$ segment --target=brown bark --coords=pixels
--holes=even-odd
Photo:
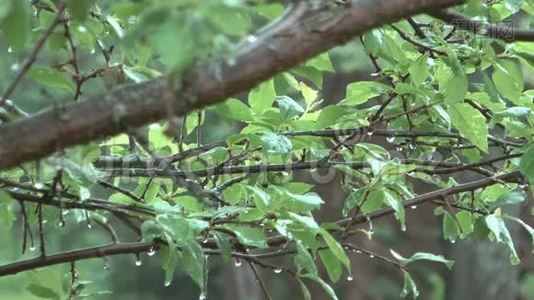
[[[195,109],[218,103],[239,92],[248,90],[263,81],[353,37],[370,29],[393,22],[405,17],[424,12],[431,13],[443,8],[462,3],[462,0],[364,0],[352,1],[350,5],[329,8],[317,9],[307,2],[298,3],[279,21],[260,32],[254,42],[244,42],[237,52],[233,65],[223,62],[213,65],[199,65],[191,69],[180,86],[173,88],[166,77],[143,83],[123,86],[103,94],[90,97],[84,101],[53,108],[16,122],[0,126],[0,169],[10,168],[25,162],[42,158],[60,149],[123,132],[129,129],[162,119],[171,114],[185,114]]]

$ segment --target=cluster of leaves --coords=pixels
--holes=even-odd
[[[348,84],[344,100],[325,106],[322,98],[323,72],[336,72],[327,52],[300,66],[264,82],[249,92],[247,100],[234,98],[184,117],[180,137],[168,136],[165,122],[151,125],[135,136],[120,135],[102,142],[69,149],[40,163],[2,172],[4,189],[0,195],[0,221],[11,228],[25,196],[38,195],[63,211],[55,224],[94,222],[114,225],[126,219],[139,226],[142,239],[158,247],[167,285],[171,283],[176,267],[187,273],[201,289],[205,287],[207,255],[216,254],[288,273],[300,283],[306,298],[311,298],[303,279],[319,283],[334,300],[337,295],[317,269],[320,261],[332,283],[338,281],[345,270],[353,278],[349,256],[351,227],[370,222],[376,212],[392,212],[405,231],[405,207],[419,204],[418,199],[443,201],[434,211],[443,221],[443,237],[451,242],[473,235],[508,245],[512,264],[520,261],[505,221],[517,222],[534,237],[534,228],[507,211],[505,207],[523,202],[534,179],[534,145],[530,144],[534,130],[534,90],[525,90],[524,74],[533,71],[534,42],[503,42],[497,37],[486,37],[461,31],[429,17],[421,16],[415,28],[406,20],[367,32],[360,41],[376,70],[376,81],[360,81]],[[46,59],[39,60],[28,73],[28,78],[45,88],[76,96],[90,80],[118,66],[128,80],[139,83],[169,72],[179,76],[196,61],[231,60],[239,41],[255,28],[282,14],[282,4],[232,0],[116,1],[66,0],[67,14],[46,40]],[[21,55],[53,21],[59,8],[55,1],[11,1],[0,4],[0,21],[4,38],[14,56]],[[342,207],[344,218],[335,222],[319,222],[314,216],[324,203],[311,182],[296,178],[297,170],[307,170],[313,177],[330,167],[343,174],[342,187],[347,196]],[[473,0],[459,10],[464,14],[499,22],[521,11],[534,16],[532,1],[509,1],[487,4]],[[419,294],[406,265],[418,260],[438,261],[452,268],[452,262],[434,254],[417,253],[407,259],[392,250],[391,255],[406,280],[402,296]],[[38,272],[27,290],[43,298],[60,299],[66,290],[48,282],[55,277]],[[217,144],[202,144],[201,130],[210,126],[208,118],[240,125]],[[259,264],[255,254],[276,251],[294,257],[294,266],[283,267]],[[481,178],[490,177],[486,184],[456,189],[461,183],[452,174],[459,171],[476,172]],[[151,168],[150,162],[190,151],[195,154],[181,156],[163,167]],[[441,191],[419,195],[412,185],[418,179]],[[24,214],[23,218],[43,227],[41,218]],[[107,161],[134,161],[142,165],[115,164],[105,165]],[[96,209],[84,209],[84,205],[101,205]],[[372,230],[358,230],[364,233],[371,238]]]

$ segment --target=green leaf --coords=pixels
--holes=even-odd
[[[324,266],[331,281],[335,283],[336,282],[340,279],[342,272],[341,263],[339,260],[332,251],[331,249],[325,249],[319,251],[319,256]]]
[[[466,95],[468,91],[468,79],[466,75],[462,73],[463,74],[457,74],[444,85],[443,89],[445,96],[445,103],[449,105],[454,105],[463,102]]]
[[[504,222],[501,217],[494,214],[492,214],[485,217],[485,221],[487,226],[493,234],[497,242],[501,243],[505,243],[508,247],[511,253],[510,256],[510,260],[512,264],[518,264],[520,261],[515,249],[511,236]]]
[[[291,98],[287,96],[278,96],[275,98],[279,106],[282,118],[283,121],[287,121],[293,119],[294,117],[302,115],[305,111],[306,110]]]
[[[339,300],[338,299],[335,292],[331,286],[327,284],[324,280],[319,277],[313,277],[313,275],[307,274],[305,275],[302,276],[302,277],[311,279],[311,280],[315,281],[320,284],[320,285],[325,291],[331,299],[335,300]]]
[[[406,297],[410,294],[412,294],[413,298],[417,298],[419,296],[419,292],[415,283],[413,279],[409,273],[405,270],[402,270],[404,278],[404,285],[400,295],[401,299]]]
[[[356,105],[364,103],[368,100],[375,97],[385,94],[390,88],[382,83],[371,81],[362,81],[349,84],[346,89],[346,98],[340,103],[347,105]]]
[[[388,191],[384,191],[384,197],[385,195],[384,201],[388,206],[392,207],[395,211],[395,215],[397,219],[400,223],[403,230],[405,230],[405,212],[404,207],[401,200],[398,199],[394,196]]]
[[[226,101],[222,103],[215,106],[215,107],[222,116],[228,118],[238,121],[245,122],[250,122],[255,121],[250,108],[242,102],[233,98],[231,98]]]
[[[428,53],[424,53],[426,54],[420,56],[415,62],[413,62],[409,69],[411,79],[415,86],[420,86],[423,82],[428,76],[429,72],[428,56]]]
[[[318,233],[322,236],[329,248],[332,252],[340,261],[340,262],[344,264],[348,271],[350,271],[350,261],[348,257],[340,243],[327,231],[325,229],[321,228]]]
[[[495,202],[491,203],[490,208],[490,210],[494,210],[497,208],[507,205],[511,205],[521,203],[525,200],[525,196],[523,192],[515,191],[513,191],[499,196]]]
[[[250,106],[257,114],[261,114],[272,106],[276,96],[273,80],[269,80],[260,84],[260,85],[255,88],[249,93],[248,100]]]
[[[162,266],[165,271],[165,277],[164,286],[168,286],[171,284],[173,277],[178,261],[179,257],[179,253],[177,248],[174,244],[169,246],[161,246],[159,252]]]
[[[0,222],[1,222],[9,229],[11,229],[16,219],[16,215],[15,214],[10,208],[10,206],[13,200],[10,194],[4,190],[0,189]]]
[[[320,206],[325,202],[321,198],[317,193],[311,192],[303,194],[298,194],[292,193],[286,190],[283,190],[282,193],[289,197],[290,204],[296,208],[308,210],[312,210],[320,208]]]
[[[520,96],[523,89],[524,80],[521,71],[513,62],[501,60],[496,64],[494,66],[494,71],[492,76],[493,82],[498,92],[503,96],[513,101],[517,100]]]
[[[306,62],[306,66],[310,66],[316,68],[317,70],[324,71],[332,72],[334,71],[328,52],[324,52],[324,53],[318,55],[311,59]]]
[[[432,254],[430,253],[418,252],[414,254],[410,257],[406,258],[402,256],[393,250],[391,248],[390,251],[394,258],[398,260],[401,264],[406,265],[407,265],[415,261],[421,260],[425,260],[442,263],[446,265],[448,267],[447,268],[451,269],[454,264],[454,261],[445,259],[443,256],[439,255]]]
[[[270,206],[271,200],[271,196],[267,193],[265,192],[261,189],[255,186],[247,186],[245,187],[250,190],[255,193],[254,194],[258,196],[258,197],[261,201],[264,207],[266,207]]]
[[[299,82],[298,86],[300,91],[304,98],[308,109],[309,109],[314,101],[317,100],[318,92],[307,85],[303,82]]]
[[[30,5],[30,1],[16,0],[8,0],[10,3],[9,7],[10,7],[9,13],[5,16],[1,25],[3,33],[9,45],[13,51],[18,52],[24,49],[24,47],[31,33],[31,21],[32,19]]]
[[[67,7],[69,12],[74,18],[75,19],[79,21],[82,21],[86,19],[88,15],[88,13],[95,0],[67,0]]]
[[[218,248],[224,261],[226,262],[230,261],[231,257],[231,250],[232,252],[230,241],[224,234],[218,232],[214,232],[213,234]]]
[[[62,73],[56,70],[42,67],[32,67],[26,76],[38,83],[50,88],[59,89],[66,91],[72,94],[76,93],[75,92],[75,87],[74,83],[70,80]]]
[[[534,183],[534,146],[530,146],[526,152],[522,155],[519,167],[520,172],[527,178],[530,183]]]
[[[506,218],[512,220],[516,222],[522,226],[531,236],[532,242],[532,253],[534,253],[534,229],[529,225],[520,219],[516,217],[504,215],[501,217]]]
[[[255,228],[242,226],[235,226],[227,227],[235,234],[237,238],[242,244],[250,246],[259,248],[263,248],[267,247],[267,238],[263,230]]]
[[[192,241],[181,246],[181,255],[178,256],[177,263],[179,267],[187,273],[201,289],[204,285],[204,272],[205,256],[203,251],[199,244],[194,241]]]
[[[317,119],[316,124],[316,129],[321,129],[333,126],[333,125],[337,124],[339,118],[351,112],[345,107],[336,105],[332,105],[326,107],[321,110]]]
[[[444,211],[443,220],[443,234],[445,239],[449,239],[450,241],[455,242],[457,237],[458,237],[458,227],[456,222],[455,222],[453,217],[446,211]]]
[[[287,155],[291,152],[292,148],[292,143],[287,137],[270,132],[265,132],[261,137],[262,147],[263,151],[269,154],[276,154]]]
[[[39,298],[48,299],[55,299],[59,300],[61,299],[59,295],[53,290],[45,286],[40,285],[31,283],[30,284],[26,286],[26,288],[30,293]]]
[[[311,295],[307,287],[302,280],[301,280],[297,277],[296,276],[297,281],[298,281],[301,288],[301,290],[303,294],[303,299],[306,300],[312,300]]]
[[[465,103],[455,103],[457,104],[450,105],[448,109],[452,124],[459,132],[462,137],[464,137],[470,141],[481,150],[487,153],[488,151],[488,143],[487,139],[488,133],[488,129],[485,118],[478,110]]]
[[[317,276],[318,272],[313,258],[308,250],[301,241],[297,241],[297,254],[295,257],[296,262],[299,269],[304,269],[311,274]]]
[[[61,276],[58,271],[52,268],[50,269],[41,269],[30,273],[30,283],[26,287],[27,290],[35,296],[46,299],[63,299],[64,294]]]

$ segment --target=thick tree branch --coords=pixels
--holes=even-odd
[[[307,1],[302,1],[294,5],[291,11],[281,20],[263,30],[254,42],[244,42],[236,53],[234,63],[221,62],[216,65],[198,65],[187,73],[183,82],[178,86],[171,84],[169,78],[161,78],[143,83],[123,86],[104,94],[94,96],[79,103],[71,103],[64,106],[47,110],[32,117],[0,127],[0,169],[6,169],[31,160],[39,159],[60,149],[122,132],[131,127],[136,127],[159,120],[169,115],[169,107],[168,103],[172,103],[173,113],[184,114],[193,110],[222,101],[232,95],[249,89],[280,72],[289,69],[318,54],[370,29],[416,14],[425,12],[429,13],[464,2],[460,0],[376,0],[374,1],[352,1],[348,7],[315,8]]]

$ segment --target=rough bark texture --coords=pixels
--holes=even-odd
[[[53,108],[20,121],[0,126],[0,169],[10,168],[25,162],[41,158],[63,148],[123,132],[129,129],[162,119],[171,114],[184,114],[195,109],[220,102],[232,95],[249,89],[278,73],[291,68],[321,52],[342,43],[367,30],[396,21],[404,17],[424,12],[430,13],[463,2],[459,0],[363,0],[352,1],[351,5],[318,9],[306,2],[298,3],[279,21],[260,32],[254,42],[244,42],[237,52],[233,65],[223,62],[213,65],[198,65],[188,72],[180,88],[173,88],[166,77],[139,84],[122,86],[104,94],[91,97],[84,101]]]

